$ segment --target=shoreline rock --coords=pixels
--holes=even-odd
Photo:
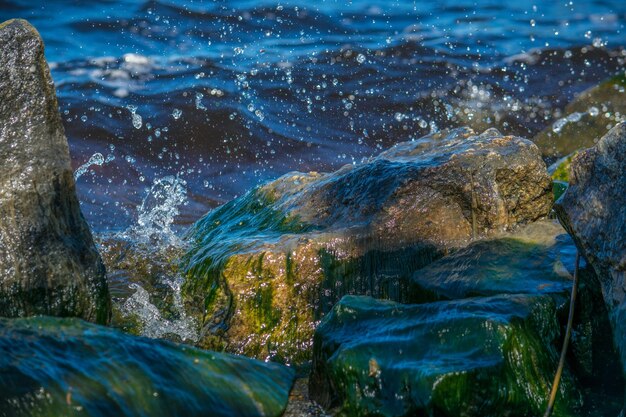
[[[183,416],[187,417],[220,416],[280,417],[285,409],[295,372],[285,366],[222,353],[210,352],[169,342],[128,335],[113,329],[85,322],[75,318],[36,317],[15,319],[0,319],[0,415],[13,417],[54,416],[109,416],[124,417],[147,416]]]
[[[541,150],[543,157],[551,163],[558,159],[571,154],[579,150],[593,146],[612,127],[625,120],[626,114],[626,74],[623,73],[602,82],[598,85],[580,93],[564,110],[564,116],[540,132],[532,139]]]
[[[60,116],[54,87],[44,55],[44,44],[37,32],[26,20],[11,20],[0,24],[0,143],[0,282],[0,316],[14,317],[31,315],[76,316],[99,323],[107,323],[110,318],[111,307],[104,266],[94,244],[90,230],[81,213],[70,163],[69,150]]]
[[[623,373],[626,377],[626,123],[620,123],[603,136],[596,146],[580,152],[571,161],[570,186],[555,205],[555,210],[560,221],[573,238],[578,248],[597,273],[606,305],[610,315],[615,343],[620,353]]]
[[[310,383],[311,397],[338,415],[357,415],[398,416],[421,415],[485,417],[541,415],[558,359],[558,353],[552,344],[559,331],[554,300],[546,296],[510,294],[491,297],[480,297],[415,305],[407,305],[360,296],[345,296],[322,321],[315,336],[313,367]],[[573,377],[566,369],[560,388],[554,416],[576,416],[582,401]]]
[[[200,346],[295,364],[309,360],[313,333],[318,321],[344,294],[359,294],[401,301],[405,296],[407,281],[411,273],[447,253],[472,241],[547,216],[552,206],[551,182],[536,146],[528,140],[502,135],[492,128],[479,135],[467,128],[433,134],[412,142],[400,143],[364,164],[346,166],[333,173],[290,173],[210,212],[191,228],[187,238],[191,247],[180,266],[186,277],[183,293],[189,311],[202,325],[203,339]]]

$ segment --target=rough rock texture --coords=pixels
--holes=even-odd
[[[256,189],[209,213],[192,227],[188,236],[191,248],[181,263],[186,280],[183,290],[189,310],[203,326],[203,346],[226,349],[256,357],[295,362],[308,359],[313,332],[317,321],[345,294],[360,294],[402,300],[407,279],[413,271],[429,263],[451,249],[464,246],[471,241],[547,215],[552,205],[551,182],[538,150],[530,141],[489,130],[478,136],[468,129],[457,129],[427,136],[418,140],[399,144],[366,163],[346,166],[332,174],[292,173]]]
[[[110,328],[87,323],[77,319],[40,317],[23,319],[0,319],[0,416],[13,417],[85,416],[94,417],[179,416],[190,417],[213,416],[256,416],[279,417],[285,409],[294,377],[294,370],[277,364],[269,364],[243,357],[206,351],[162,341],[127,335]]]
[[[324,319],[316,331],[310,389],[312,398],[341,416],[369,416],[522,417],[541,415],[558,360],[558,355],[552,343],[559,332],[554,301],[548,296],[506,295],[414,305],[406,305],[364,297],[345,296]],[[577,409],[582,401],[571,375],[566,370],[553,416],[578,416]]]
[[[602,82],[597,86],[583,92],[565,108],[562,118],[556,121],[537,135],[533,140],[541,150],[543,156],[550,161],[569,155],[576,151],[592,146],[612,127],[621,121],[626,120],[626,75],[622,74]]]
[[[80,211],[70,164],[69,151],[59,113],[54,87],[44,55],[44,45],[37,31],[25,20],[11,20],[0,25],[0,162],[0,274],[0,315],[12,317],[39,314],[81,317],[91,321],[107,322],[110,314],[110,303],[103,264],[93,242],[90,231]]]
[[[597,145],[577,154],[571,161],[570,186],[555,206],[558,217],[566,229],[573,237],[579,249],[595,270],[599,278],[605,302],[610,312],[614,331],[614,336],[621,355],[622,363],[626,365],[626,123],[621,123],[600,139]]]

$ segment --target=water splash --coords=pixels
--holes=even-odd
[[[178,275],[170,279],[163,279],[162,282],[171,288],[173,297],[173,308],[179,315],[177,318],[167,319],[155,305],[150,302],[150,293],[140,285],[135,283],[130,284],[129,288],[134,289],[135,293],[127,299],[121,307],[122,312],[127,315],[135,315],[142,323],[141,335],[152,338],[163,338],[169,335],[176,335],[186,342],[193,343],[197,341],[199,337],[196,327],[196,323],[192,318],[187,316],[182,305],[182,299],[180,290],[182,285],[183,279]]]
[[[125,232],[126,236],[139,243],[158,243],[166,245],[171,244],[178,245],[180,240],[172,228],[176,217],[180,214],[180,207],[187,203],[187,196],[186,181],[176,176],[168,176],[156,179],[139,207],[137,211],[137,224],[131,227]]]
[[[74,181],[78,180],[81,176],[87,172],[91,166],[97,165],[98,166],[102,166],[105,162],[104,156],[100,153],[94,153],[87,162],[79,167],[74,173]]]
[[[139,129],[143,126],[143,120],[141,115],[137,114],[137,106],[132,105],[128,105],[127,108],[131,113],[132,119],[132,123],[134,128]]]
[[[113,294],[116,307],[122,318],[113,324],[124,328],[129,319],[140,324],[138,331],[145,336],[155,338],[172,338],[172,335],[185,342],[193,343],[199,339],[196,321],[187,315],[182,302],[181,289],[184,279],[178,272],[178,260],[184,249],[184,243],[178,236],[173,228],[174,221],[179,214],[179,207],[187,203],[186,182],[177,176],[167,176],[155,180],[137,210],[137,223],[122,232],[107,236],[101,236],[100,248],[109,276],[110,287],[117,289],[117,294]]]
[[[589,108],[586,112],[576,112],[572,113],[567,116],[560,119],[553,123],[552,128],[553,133],[560,133],[565,126],[569,123],[575,122],[579,122],[584,116],[597,117],[601,111],[596,107],[594,106]]]

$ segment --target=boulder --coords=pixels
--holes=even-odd
[[[110,315],[110,303],[104,267],[92,239],[91,233],[80,211],[70,161],[68,146],[58,109],[54,87],[44,55],[44,45],[37,31],[25,20],[11,20],[0,25],[0,183],[0,316],[16,317],[40,314],[81,317],[87,320],[106,323]]]
[[[360,296],[345,296],[322,321],[315,335],[310,391],[312,398],[339,415],[362,416],[406,416],[473,417],[522,417],[542,415],[558,359],[558,353],[552,343],[559,334],[555,302],[551,297],[540,295],[502,295],[415,305],[407,305]],[[565,370],[553,416],[578,416],[581,398],[572,375]]]
[[[269,364],[243,357],[206,351],[172,343],[128,335],[107,327],[92,324],[73,318],[40,317],[36,318],[0,319],[0,416],[24,417],[62,416],[117,417],[154,416],[225,416],[280,416],[285,409],[294,377],[294,370],[277,364]]]
[[[509,232],[475,242],[416,271],[411,277],[409,302],[424,302],[457,299],[479,296],[490,296],[500,294],[556,294],[567,297],[571,290],[576,251],[573,241],[557,221],[545,219]]]
[[[620,123],[603,136],[596,146],[580,152],[571,161],[570,186],[555,205],[555,210],[564,227],[572,236],[583,256],[593,267],[599,278],[605,302],[610,314],[616,344],[620,352],[622,364],[626,364],[626,123]]]
[[[571,154],[576,151],[593,146],[609,129],[618,123],[626,120],[626,74],[623,73],[583,92],[564,109],[564,116],[537,134],[533,140],[541,150],[543,157],[551,161]]]
[[[471,241],[547,216],[552,204],[551,182],[537,148],[532,142],[518,137],[504,136],[492,129],[478,135],[466,128],[429,135],[418,140],[399,144],[364,163],[346,166],[333,173],[290,173],[210,212],[192,227],[187,236],[190,247],[181,264],[185,279],[183,292],[188,310],[202,325],[202,346],[228,350],[260,358],[296,363],[309,360],[312,337],[317,322],[345,294],[361,294],[401,301],[406,295],[407,281],[413,271],[426,265],[449,251],[466,245]]]
[[[493,296],[506,294],[544,295],[554,299],[558,317],[565,328],[577,249],[572,239],[557,221],[546,219],[494,237],[475,242],[415,272],[411,277],[408,301],[418,303],[445,300],[455,300],[481,296]],[[582,261],[579,273],[579,284],[575,318],[568,359],[568,364],[584,384],[606,396],[623,386],[622,376],[614,371],[619,358],[613,346],[611,330],[607,310],[603,302],[597,277],[592,268]]]

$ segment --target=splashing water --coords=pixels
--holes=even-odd
[[[88,171],[90,167],[94,165],[101,166],[105,163],[105,157],[100,153],[94,153],[91,157],[87,162],[79,167],[74,173],[74,180],[77,180],[84,174]]]
[[[576,112],[572,113],[567,116],[560,119],[553,123],[552,128],[553,133],[560,133],[565,126],[569,123],[576,122],[580,121],[584,116],[596,117],[600,114],[600,110],[596,107],[592,106],[585,112]]]
[[[137,223],[122,232],[107,236],[102,236],[100,246],[107,269],[114,302],[121,317],[113,325],[124,327],[130,322],[139,323],[139,328],[134,325],[129,326],[144,336],[154,338],[165,338],[194,343],[198,340],[197,323],[186,314],[182,303],[181,288],[184,279],[178,272],[177,261],[184,249],[184,244],[173,229],[174,222],[179,213],[179,207],[187,203],[186,182],[177,176],[167,176],[155,180],[137,210]]]
[[[198,334],[194,320],[186,315],[183,308],[181,295],[180,291],[183,279],[178,275],[172,279],[164,279],[163,283],[167,285],[171,288],[173,295],[173,307],[180,314],[178,318],[169,319],[165,318],[161,312],[155,305],[150,302],[150,293],[138,284],[130,284],[129,288],[134,289],[135,293],[125,301],[121,308],[124,313],[128,315],[134,315],[139,318],[142,324],[141,335],[152,338],[163,338],[169,335],[175,335],[181,338],[183,341],[192,343],[198,341]]]
[[[180,245],[180,239],[172,229],[175,218],[180,214],[180,207],[187,203],[187,198],[186,181],[176,176],[167,176],[162,178],[156,179],[138,209],[138,213],[137,224],[131,227],[125,232],[126,236],[133,239],[138,243],[160,243],[163,245]]]
[[[133,127],[136,129],[140,129],[143,125],[143,121],[142,116],[136,113],[137,109],[137,106],[132,105],[128,105],[127,108],[131,113]]]

